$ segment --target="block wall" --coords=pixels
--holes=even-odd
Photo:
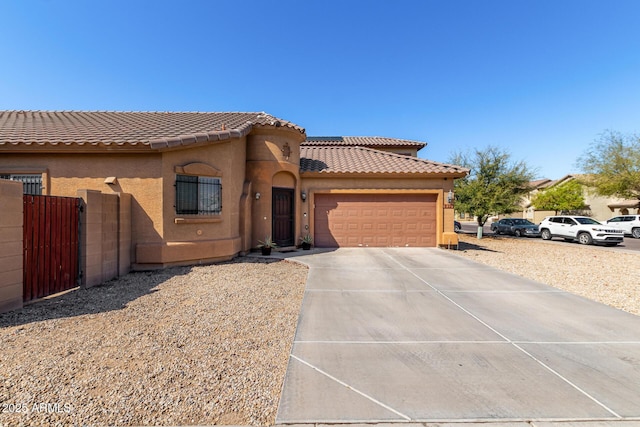
[[[22,308],[23,303],[23,183],[0,179],[0,313]]]
[[[107,194],[92,190],[79,190],[77,194],[84,201],[84,208],[81,217],[81,254],[80,258],[81,270],[81,285],[85,287],[95,286],[129,272],[131,265],[132,242],[131,235],[131,195]]]

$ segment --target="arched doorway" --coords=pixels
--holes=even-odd
[[[273,176],[272,185],[272,238],[280,247],[295,246],[295,200],[294,196],[296,179],[293,175],[287,172],[279,172]]]
[[[276,244],[280,246],[293,246],[295,242],[294,228],[295,224],[294,210],[294,189],[286,188],[273,187],[272,192],[272,237]]]

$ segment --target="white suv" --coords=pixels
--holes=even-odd
[[[542,239],[549,240],[555,237],[560,237],[566,240],[577,241],[582,244],[601,243],[608,246],[614,246],[624,241],[624,234],[622,229],[616,227],[605,225],[591,218],[582,216],[551,216],[545,218],[539,225]]]
[[[609,225],[622,229],[626,235],[630,235],[635,238],[640,238],[640,215],[625,215],[621,216],[614,217],[606,221]]]

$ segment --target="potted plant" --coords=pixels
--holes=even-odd
[[[272,240],[271,236],[267,236],[264,241],[258,241],[258,248],[260,248],[263,255],[267,256],[271,254],[271,249],[277,247],[277,244]]]
[[[301,245],[303,250],[310,250],[313,239],[311,235],[309,234],[306,235],[300,238],[301,240]]]

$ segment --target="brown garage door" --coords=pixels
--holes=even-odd
[[[315,197],[314,223],[315,245],[319,247],[356,247],[360,246],[379,247],[408,246],[417,247],[436,247],[436,195],[413,194],[318,194]]]

